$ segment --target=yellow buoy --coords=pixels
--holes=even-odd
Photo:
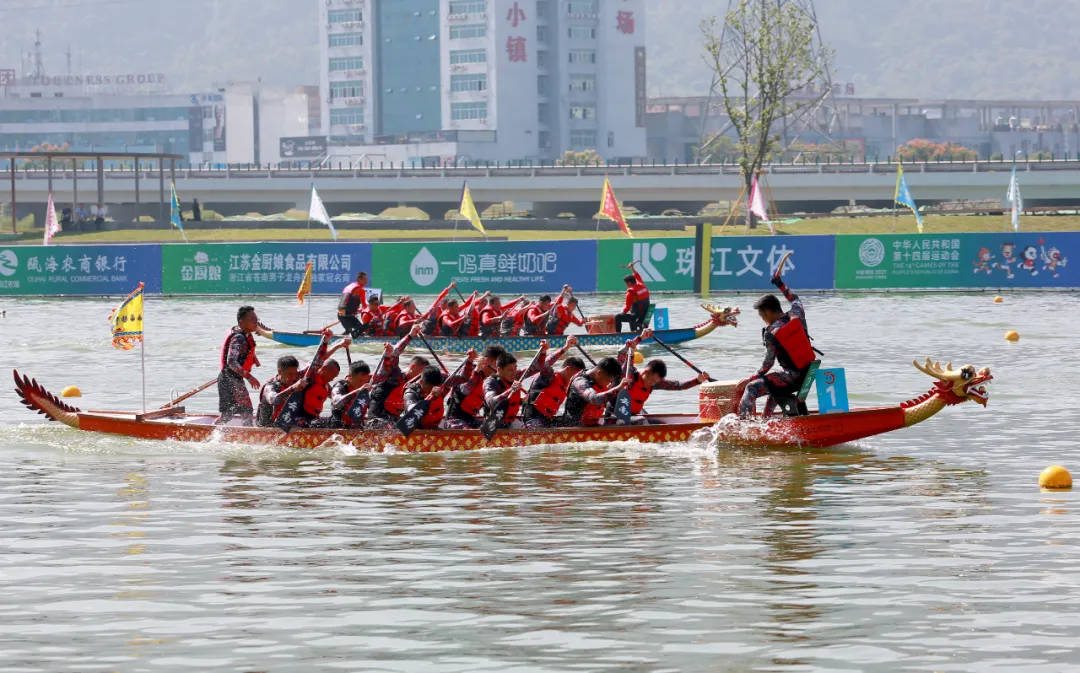
[[[644,360],[643,354],[639,351],[634,350],[633,363],[637,365],[641,364]]]
[[[1071,475],[1066,468],[1058,465],[1053,465],[1044,469],[1039,477],[1039,486],[1043,488],[1054,489],[1067,489],[1072,487],[1072,482]]]
[[[1005,333],[1005,339],[1011,342],[1015,342],[1019,341],[1020,337],[1017,331],[1011,330]]]
[[[72,397],[81,397],[82,395],[81,390],[77,386],[71,385],[64,388],[61,393],[61,396],[65,398]]]
[[[1003,298],[1000,296],[995,296],[994,300],[994,303],[1001,303],[1003,302]]]

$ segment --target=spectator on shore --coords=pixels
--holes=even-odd
[[[201,210],[200,205],[197,198],[194,198],[192,205],[192,220],[196,222],[201,221]]]

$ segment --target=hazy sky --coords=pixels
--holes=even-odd
[[[317,0],[0,0],[0,68],[20,68],[20,52],[32,50],[36,27],[43,31],[45,69],[51,74],[66,73],[65,51],[70,44],[74,71],[86,73],[164,72],[172,88],[185,93],[204,90],[213,82],[254,80],[290,85],[318,83]],[[854,82],[861,96],[1080,98],[1074,83],[1080,80],[1080,65],[1076,65],[1074,27],[1080,24],[1080,2],[1069,0],[1027,0],[1019,4],[998,0],[816,0],[823,38],[836,52],[834,81]],[[700,18],[725,12],[729,0],[648,0],[647,30],[650,95],[705,94],[710,76],[701,61]],[[488,0],[500,4],[512,0]]]

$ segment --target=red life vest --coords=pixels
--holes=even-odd
[[[805,328],[801,320],[792,316],[785,324],[769,332],[774,340],[777,350],[777,357],[782,367],[800,370],[805,369],[814,359],[814,352]]]
[[[395,416],[400,416],[404,408],[404,402],[403,397],[406,384],[404,378],[399,385],[391,390],[383,404],[384,410]]]
[[[605,412],[606,405],[586,404],[583,411],[580,421],[582,426],[594,426],[598,425]],[[601,393],[604,389],[594,382],[592,385],[593,390]]]
[[[274,377],[261,387],[259,397],[259,407],[257,413],[257,425],[272,425],[278,418],[289,399],[290,395],[278,395],[276,404],[272,406],[265,402],[264,395],[266,389],[276,383],[280,384],[278,378]]]
[[[521,391],[520,389],[508,397],[506,412],[504,416],[504,421],[508,423],[517,417],[521,406]],[[500,379],[499,383],[502,388],[501,394],[511,386]],[[494,413],[494,410],[489,410],[489,413]]]
[[[645,386],[641,372],[634,372],[634,379],[628,390],[631,402],[631,414],[640,414],[644,404],[647,400],[651,393],[652,389]]]
[[[460,327],[459,334],[463,336],[475,337],[479,336],[480,318],[480,313],[477,309],[470,307],[463,322]]]
[[[548,319],[547,326],[548,333],[552,335],[562,335],[571,322],[570,318],[572,314],[568,307],[559,304]]]
[[[564,381],[562,377],[556,374],[552,382],[539,393],[533,401],[532,405],[534,409],[548,419],[553,419],[566,398],[568,393],[568,384]]]
[[[316,374],[316,378],[304,391],[304,397],[303,404],[304,412],[312,417],[317,418],[320,414],[330,391],[328,386],[320,380]]]
[[[353,282],[348,285],[343,289],[341,297],[339,301],[338,310],[339,315],[354,316],[362,305],[366,307],[366,290],[357,283]]]
[[[501,322],[498,318],[501,314],[501,310],[488,306],[480,312],[480,319],[481,323],[478,328],[482,336],[488,337],[497,336]]]
[[[426,429],[430,429],[437,428],[444,416],[445,410],[442,396],[439,396],[429,401],[429,408],[427,412],[421,420],[420,427]]]
[[[250,373],[252,367],[259,364],[258,360],[255,354],[255,341],[252,335],[248,333],[243,333],[247,343],[247,351],[242,366],[243,372],[246,374]],[[238,334],[236,328],[230,328],[226,335],[221,351],[220,366],[222,370],[226,369],[226,361],[228,353],[230,341],[234,334]]]
[[[478,370],[472,374],[472,378],[479,379],[473,387],[469,394],[463,398],[457,406],[465,414],[475,417],[484,405],[484,393],[483,384],[484,376],[482,371]]]

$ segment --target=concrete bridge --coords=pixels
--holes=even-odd
[[[178,192],[186,208],[195,197],[205,206],[226,214],[281,212],[290,208],[307,209],[313,183],[332,215],[344,212],[378,212],[389,206],[408,205],[419,207],[436,219],[458,206],[463,181],[467,181],[480,209],[493,202],[514,201],[515,209],[531,211],[536,217],[551,217],[565,211],[587,219],[597,211],[604,176],[610,177],[618,198],[644,212],[657,215],[670,207],[691,215],[710,202],[735,200],[743,190],[737,167],[729,165],[638,165],[598,167],[503,166],[459,168],[285,169],[177,169],[174,174]],[[882,163],[802,165],[782,164],[768,166],[763,181],[779,212],[822,212],[850,202],[888,208],[894,193],[897,165]],[[130,170],[77,171],[78,196],[73,193],[73,171],[53,168],[51,181],[58,208],[76,201],[85,204],[96,203],[99,187],[112,215],[118,210],[158,216],[160,196],[167,205],[169,170]],[[1006,193],[1011,163],[978,161],[906,164],[904,170],[913,195],[920,204],[959,199],[1002,199]],[[1017,171],[1026,205],[1080,205],[1080,161],[1053,160],[1017,163]],[[50,179],[44,170],[16,170],[13,180],[20,212],[35,210],[47,201]]]

